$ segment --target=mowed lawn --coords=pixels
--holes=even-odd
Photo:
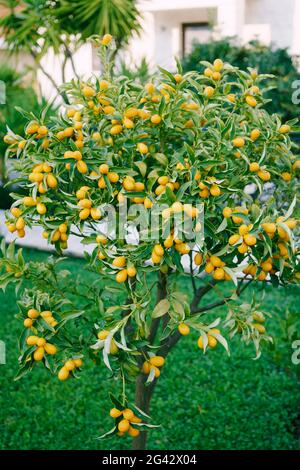
[[[151,414],[155,423],[160,423],[161,427],[150,431],[148,449],[300,449],[300,409],[299,366],[293,366],[289,360],[292,351],[290,343],[279,344],[285,358],[281,364],[275,361],[275,353],[267,349],[260,359],[254,362],[254,348],[242,345],[237,337],[230,342],[231,356],[220,346],[204,355],[197,347],[197,335],[193,333],[188,337],[183,338],[170,355],[158,383],[152,403]],[[0,365],[0,449],[130,449],[131,439],[114,437],[108,440],[100,441],[95,438],[112,427],[112,420],[108,414],[111,405],[107,393],[114,385],[109,380],[106,368],[86,361],[79,380],[71,380],[61,383],[40,364],[28,375],[15,383],[14,376],[17,371],[17,340],[21,330],[20,322],[13,317],[17,311],[16,300],[13,289],[9,288],[5,294],[0,293],[0,338],[6,342],[7,352],[7,365]],[[279,331],[279,319],[287,309],[296,313],[300,302],[299,289],[294,286],[285,291],[269,287],[264,302],[265,310],[273,314],[273,318],[267,321],[267,329],[271,334]],[[77,274],[83,262],[79,260],[69,260],[63,265]],[[45,258],[45,254],[27,250],[24,255],[37,261]],[[133,399],[132,387],[128,394]],[[215,314],[223,313],[221,308]]]

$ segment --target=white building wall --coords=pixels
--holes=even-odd
[[[296,5],[300,3],[300,0],[247,0],[245,10],[245,23],[264,24],[269,25],[270,31],[270,38],[272,43],[279,47],[294,49],[293,48],[294,37],[293,36],[294,28],[299,29],[300,27],[300,23],[296,26],[293,21]]]

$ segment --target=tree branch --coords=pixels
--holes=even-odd
[[[209,304],[208,305],[194,311],[192,315],[196,315],[213,309],[217,307],[221,306],[230,301],[234,300],[231,295],[230,297],[226,297],[219,301]],[[254,279],[251,279],[243,285],[244,278],[240,283],[236,291],[237,296],[240,296],[242,292],[246,289],[253,280]]]
[[[51,83],[57,92],[58,95],[62,97],[64,101],[68,104],[69,102],[66,94],[65,93],[60,91],[59,87],[53,78],[44,68],[41,64],[41,63],[37,58],[36,54],[32,51],[31,50],[31,55],[35,61],[38,67],[42,72],[48,79]]]
[[[158,303],[163,299],[166,297],[167,291],[167,276],[160,271],[159,270],[158,277],[157,298],[156,304],[157,303]],[[152,320],[150,329],[150,333],[148,339],[151,345],[154,342],[159,324],[160,322],[160,318],[157,318]]]
[[[192,314],[198,307],[198,305],[202,297],[208,292],[216,285],[217,281],[213,279],[209,283],[204,286],[199,287],[196,291],[193,299],[191,303],[190,307]]]

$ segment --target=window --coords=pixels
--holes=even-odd
[[[198,42],[200,43],[206,42],[210,39],[211,35],[211,28],[209,23],[183,23],[182,26],[182,55],[184,56],[190,53],[194,42]]]

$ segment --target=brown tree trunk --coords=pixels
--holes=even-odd
[[[136,406],[147,414],[149,414],[150,402],[155,385],[156,381],[149,385],[150,386],[145,386],[146,376],[141,373],[137,378],[136,384],[135,401]],[[139,436],[133,440],[133,450],[146,450],[147,440],[147,436],[148,432],[146,430],[140,432]]]

